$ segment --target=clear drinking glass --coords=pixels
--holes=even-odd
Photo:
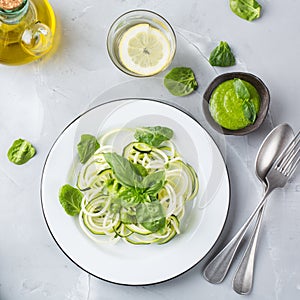
[[[122,15],[114,21],[109,30],[107,38],[107,47],[110,58],[116,67],[127,74],[138,77],[143,77],[152,76],[166,69],[171,63],[175,54],[176,48],[176,38],[174,30],[168,22],[161,16],[151,11],[145,10],[133,10]],[[144,42],[146,46],[138,52],[133,52],[137,55],[132,55],[133,59],[130,59],[130,52],[134,47],[133,51],[139,51],[134,48],[137,44],[140,48]],[[154,63],[153,60],[153,56],[148,59],[147,55],[156,50],[154,49],[160,49],[160,55],[154,55]],[[145,67],[145,64],[154,64],[157,62],[156,66],[149,67]],[[142,58],[144,62],[136,62]],[[151,45],[147,48],[149,44],[149,40]],[[134,35],[134,39],[130,38]],[[153,42],[153,37],[155,42]]]

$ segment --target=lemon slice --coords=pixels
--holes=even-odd
[[[171,51],[170,44],[165,35],[159,30],[147,24],[138,24],[128,29],[121,38],[119,45],[119,56],[121,62],[125,68],[134,73],[147,76],[155,74],[161,71],[169,64],[171,57]]]

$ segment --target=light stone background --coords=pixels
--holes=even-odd
[[[300,44],[299,34],[300,20],[298,15],[300,4],[297,0],[278,1],[259,0],[263,7],[261,19],[251,23],[240,19],[231,12],[228,1],[214,0],[162,0],[108,0],[104,1],[94,0],[51,0],[59,25],[59,45],[54,54],[38,62],[26,66],[14,67],[0,66],[0,226],[0,300],[69,299],[73,300],[144,299],[239,299],[243,297],[263,300],[300,299],[300,198],[299,170],[285,189],[276,191],[272,194],[265,217],[257,255],[254,289],[250,296],[239,296],[231,289],[231,281],[239,259],[235,260],[234,265],[223,283],[219,285],[213,285],[203,280],[202,271],[207,263],[236,231],[250,213],[262,194],[262,187],[254,174],[254,160],[260,144],[268,132],[279,123],[287,122],[297,131],[300,127],[299,115],[300,111],[299,66]],[[58,248],[48,231],[43,218],[40,202],[39,188],[42,169],[47,154],[56,137],[69,122],[85,110],[97,103],[124,96],[159,98],[183,107],[193,114],[214,137],[225,158],[231,182],[231,203],[227,222],[220,238],[209,254],[191,270],[175,279],[154,286],[134,287],[122,286],[105,282],[88,275],[71,262]],[[137,80],[123,74],[113,66],[106,52],[105,39],[110,24],[122,13],[135,8],[150,9],[163,15],[175,27],[178,37],[178,51],[173,65],[188,65],[193,67],[200,85],[198,91],[191,96],[183,98],[171,97],[161,84],[162,75],[151,78]],[[270,113],[259,131],[244,137],[223,137],[211,130],[204,120],[201,108],[203,90],[216,74],[234,70],[246,70],[259,76],[269,87],[271,94]],[[15,166],[7,160],[6,153],[12,142],[20,136],[29,140],[37,147],[37,156],[24,166]],[[238,65],[232,68],[211,68],[205,59],[220,40],[228,41],[238,60]]]

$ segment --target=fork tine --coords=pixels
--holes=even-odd
[[[300,148],[299,146],[297,149],[292,149],[289,153],[289,155],[288,155],[283,159],[281,165],[280,163],[280,167],[278,167],[278,170],[282,171],[289,168],[289,167],[292,163],[295,158],[299,154]]]
[[[289,170],[284,173],[285,176],[290,177],[292,176],[296,169],[300,160],[300,157],[299,157],[294,161],[293,165],[291,165]]]
[[[294,153],[294,151],[298,145],[299,143],[300,130],[294,138],[282,152],[278,157],[275,162],[274,165],[275,168],[280,171],[285,168],[289,160],[290,160]],[[297,151],[296,149],[296,153],[297,155]]]
[[[282,160],[280,164],[280,168],[281,170],[285,168],[293,159],[298,154],[299,150],[299,145],[300,139],[296,140],[297,137],[299,137],[299,132],[298,134],[295,138],[289,145],[286,155],[282,158]]]
[[[274,167],[284,175],[290,177],[293,173],[295,171],[300,159],[298,154],[299,154],[300,149],[299,145],[300,139],[299,140],[300,135],[300,131],[298,133],[280,155],[274,164]]]

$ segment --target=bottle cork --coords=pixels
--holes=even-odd
[[[7,10],[14,10],[21,6],[23,4],[24,0],[0,0],[0,9]]]

